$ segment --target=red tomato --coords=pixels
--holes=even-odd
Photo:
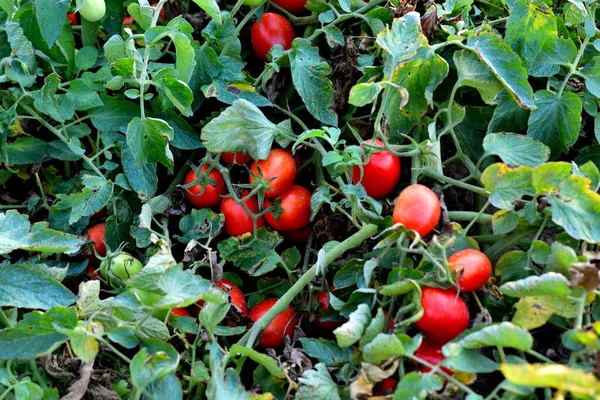
[[[86,273],[91,280],[96,280],[98,279],[98,275],[95,268],[93,266],[89,265],[88,265]]]
[[[402,223],[406,228],[414,230],[422,237],[428,234],[438,223],[441,213],[441,208],[439,200],[435,193],[425,186],[418,184],[413,184],[404,189],[396,201],[393,213],[393,224]]]
[[[208,184],[203,192],[200,196],[201,186],[199,185],[192,186],[185,189],[185,195],[189,202],[196,208],[200,208],[213,207],[217,205],[221,202],[221,195],[226,194],[226,186],[223,178],[220,172],[213,168],[209,174],[209,177],[215,181],[217,185]],[[187,175],[184,181],[186,185],[196,181],[196,174],[193,168]],[[202,171],[205,171],[210,167],[207,165],[203,165]]]
[[[490,261],[486,255],[478,250],[470,249],[464,249],[453,254],[448,260],[451,271],[456,271],[458,280],[459,287],[462,292],[472,292],[484,286],[492,272],[492,266]]]
[[[191,317],[191,315],[186,309],[182,308],[174,308],[171,310],[171,314],[174,315],[184,317]]]
[[[414,355],[423,360],[433,365],[437,365],[442,362],[445,358],[443,354],[441,349],[441,345],[427,339],[424,339],[421,344],[419,348],[414,352]],[[431,368],[424,365],[414,362],[415,366],[416,366],[418,371],[424,373],[431,371]],[[439,368],[451,376],[454,373],[446,367]]]
[[[395,389],[396,386],[398,382],[396,379],[390,378],[386,378],[377,385],[373,391],[373,395],[375,396],[379,396],[381,397],[390,395],[394,393]]]
[[[393,330],[395,326],[394,318],[392,316],[389,321],[388,326],[390,330]],[[388,313],[387,311],[383,311],[384,317],[385,318],[387,317]]]
[[[289,231],[298,230],[306,226],[310,223],[310,219],[311,207],[310,209],[311,193],[306,189],[297,185],[292,185],[291,188],[281,195],[281,199],[280,206],[283,211],[276,220],[274,215],[271,211],[265,214],[265,219],[270,226],[279,231]],[[269,207],[272,203],[265,199],[265,207]]]
[[[302,243],[306,243],[310,237],[311,231],[311,226],[306,227],[298,230],[286,231],[281,231],[280,233],[285,239],[297,244]]]
[[[71,25],[74,26],[78,25],[77,17],[75,13],[69,13],[68,12],[67,17],[70,21]]]
[[[287,310],[277,315],[271,322],[263,332],[259,338],[259,342],[262,348],[277,348],[284,344],[284,336],[291,336],[298,322],[297,312],[290,306],[288,306]],[[258,303],[249,313],[249,318],[255,322],[271,309],[278,300],[278,298],[270,298]]]
[[[249,154],[245,154],[242,152],[237,152],[233,153],[229,152],[223,152],[225,153],[221,153],[221,157],[226,163],[230,165],[235,163],[236,164],[248,164],[253,161]]]
[[[352,179],[354,185],[360,181],[369,196],[375,199],[380,199],[384,198],[394,191],[400,179],[400,175],[401,167],[399,158],[386,150],[371,154],[368,164],[363,165],[363,175],[361,181],[361,172],[359,166],[354,166],[353,170]],[[370,139],[366,142],[378,146],[382,146],[385,144],[377,139],[374,143]]]
[[[443,344],[455,338],[467,328],[469,324],[469,311],[464,301],[453,291],[430,287],[424,287],[422,290],[422,297],[421,302],[424,312],[423,316],[417,321],[415,325],[426,334],[428,338],[437,343]]]
[[[307,0],[272,0],[272,2],[276,4],[285,10],[291,13],[301,13],[306,11],[305,5],[307,2]]]
[[[83,254],[89,255],[89,264],[93,266],[99,266],[100,261],[95,254],[96,253],[100,256],[105,256],[106,254],[105,234],[106,228],[106,223],[100,223],[93,226],[88,229],[88,240],[93,241],[91,252],[87,252]]]
[[[258,169],[260,168],[263,178],[268,180],[272,179],[268,185],[270,189],[265,192],[265,197],[269,198],[276,197],[281,195],[292,186],[296,173],[296,167],[294,159],[289,151],[278,149],[272,149],[266,160],[256,161],[252,164],[251,168],[250,183],[254,183],[259,174]]]
[[[226,232],[231,236],[238,236],[249,232],[253,232],[254,228],[253,220],[247,212],[231,198],[223,198],[221,205],[221,212],[224,216],[225,220],[224,224]],[[252,197],[244,202],[244,204],[248,209],[254,213],[258,213],[259,209],[256,198]],[[264,225],[264,217],[260,216],[255,223],[258,228]]]
[[[332,331],[341,325],[337,322],[333,321],[322,321],[321,317],[318,317],[313,320],[313,324],[317,327],[323,330],[328,331]],[[326,312],[329,307],[329,293],[324,291],[319,291],[317,294],[317,300],[320,305],[321,310],[323,313]],[[333,291],[335,289],[332,287],[330,287],[330,291]]]
[[[283,46],[284,50],[291,48],[292,42],[295,36],[294,28],[290,22],[284,17],[275,13],[268,12],[263,14],[261,19],[256,21],[251,28],[251,41],[255,54],[263,61],[268,62],[267,55],[272,47],[278,44]]]
[[[133,24],[133,18],[130,16],[125,16],[123,20],[123,25],[128,25]]]
[[[228,293],[232,304],[237,308],[244,317],[248,316],[248,311],[245,297],[242,291],[234,284],[227,280],[223,279],[219,282],[215,282],[215,285]]]

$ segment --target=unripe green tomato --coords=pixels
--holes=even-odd
[[[110,272],[115,276],[119,278],[124,281],[128,279],[139,272],[143,268],[143,264],[138,260],[132,256],[127,253],[123,252],[115,256],[105,260],[101,263],[101,268],[106,267],[110,268]]]
[[[128,386],[128,384],[127,380],[123,379],[116,381],[112,386],[112,390],[118,394],[123,400],[128,400],[131,394],[131,390]]]
[[[106,10],[106,8],[104,0],[83,0],[82,6],[79,10],[80,15],[85,19],[90,22],[94,22],[98,21],[104,17]]]
[[[247,6],[254,7],[259,5],[263,3],[263,1],[261,0],[244,0],[243,4]]]

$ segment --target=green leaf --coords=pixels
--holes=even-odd
[[[341,398],[338,391],[338,387],[332,379],[327,368],[324,364],[318,363],[320,364],[315,365],[315,369],[306,370],[298,380],[300,384],[300,387],[295,398],[299,400],[340,400]]]
[[[413,371],[405,375],[398,384],[394,394],[394,400],[419,399],[427,398],[427,393],[435,393],[442,389],[442,382],[439,376],[430,374],[422,374]]]
[[[195,67],[195,51],[192,45],[192,35],[194,29],[181,15],[168,22],[167,26],[170,30],[169,36],[175,45],[176,53],[176,60],[175,64],[179,79],[186,83],[190,80]]]
[[[537,168],[532,173],[532,183],[538,196],[544,195],[551,207],[553,222],[563,227],[568,234],[574,238],[594,243],[600,242],[600,204],[600,194],[590,189],[591,182],[588,178],[571,174],[571,164],[564,162],[545,163]]]
[[[499,235],[508,233],[512,231],[517,228],[519,221],[519,215],[515,212],[511,210],[499,210],[493,214],[492,223],[492,227],[494,234]]]
[[[63,209],[70,209],[69,221],[69,225],[73,225],[82,218],[91,216],[106,206],[112,195],[114,184],[98,176],[84,175],[82,178],[83,188],[71,195],[66,195],[58,194],[57,198],[59,201],[57,206]]]
[[[195,303],[203,297],[211,289],[211,285],[209,281],[197,275],[190,269],[183,270],[181,264],[167,269],[157,282],[157,288],[166,295],[160,301],[156,303],[156,307],[161,308],[187,307]],[[213,295],[210,300],[215,300]]]
[[[520,280],[507,283],[500,287],[500,291],[507,296],[516,297],[552,295],[560,297],[568,297],[571,292],[568,280],[562,275],[554,272],[550,272],[539,276],[533,276]]]
[[[48,224],[44,222],[40,222],[30,225],[27,215],[22,215],[13,210],[0,213],[0,254],[8,254],[14,250],[37,251],[47,254],[54,254],[58,253],[73,254],[79,251],[81,247],[85,242],[82,238],[48,228]]]
[[[532,64],[541,51],[546,40],[553,38],[557,38],[558,34],[557,29],[557,20],[551,8],[540,0],[516,0],[512,6],[510,11],[510,15],[506,23],[505,41],[523,59],[526,66]]]
[[[164,68],[153,76],[152,81],[155,84],[160,95],[165,97],[185,116],[189,116],[193,115],[191,107],[193,99],[193,94],[187,84],[177,78],[177,71],[172,68]],[[163,103],[165,102],[163,98]]]
[[[560,72],[561,67],[570,67],[570,64],[575,60],[577,52],[577,48],[571,39],[555,38],[548,38],[545,42],[535,61],[530,65],[529,72],[532,76],[539,77],[550,77]]]
[[[233,105],[224,110],[219,116],[213,119],[202,129],[201,136],[205,147],[210,151],[215,153],[244,151],[257,161],[267,158],[274,140],[279,139],[285,139],[293,135],[290,120],[285,120],[276,125],[269,121],[257,107],[248,101],[242,99],[234,101]]]
[[[35,12],[37,21],[42,35],[48,47],[52,47],[58,38],[62,30],[64,21],[70,4],[70,0],[35,0]]]
[[[529,115],[529,111],[521,108],[510,93],[505,90],[497,96],[498,105],[495,109],[487,128],[487,133],[496,132],[521,132],[527,130],[527,122]]]
[[[142,390],[152,383],[166,376],[171,373],[175,372],[179,362],[180,356],[174,348],[170,344],[161,342],[157,340],[148,340],[144,343],[149,346],[142,347],[138,353],[133,358],[130,365],[131,381],[135,387]]]
[[[71,81],[66,97],[71,101],[75,110],[80,111],[86,111],[93,108],[103,106],[103,103],[97,91],[89,87],[87,83],[84,80],[79,79]]]
[[[122,144],[121,160],[127,181],[133,190],[137,193],[143,196],[150,197],[154,195],[157,189],[158,180],[156,175],[157,167],[156,163],[148,163],[138,164],[136,163],[130,150],[126,143]]]
[[[529,127],[527,134],[549,146],[552,152],[553,158],[558,158],[561,152],[567,152],[569,148],[573,145],[579,136],[581,121],[582,104],[580,99],[575,93],[569,92],[564,92],[559,96],[555,93],[545,90],[541,90],[535,93],[535,104],[537,108],[531,112],[528,123]]]
[[[15,359],[30,359],[49,353],[68,340],[68,336],[62,333],[57,332],[57,328],[64,330],[75,329],[77,325],[77,313],[73,308],[55,307],[43,313],[35,311],[27,314],[13,327],[4,329],[0,331],[0,359],[6,360]]]
[[[391,25],[377,35],[377,43],[385,52],[385,74],[391,76],[399,68],[415,55],[420,48],[427,43],[427,40],[421,31],[420,15],[416,12],[410,12],[399,18],[394,20]]]
[[[518,166],[522,165],[524,166],[535,167],[542,164],[548,160],[550,153],[550,149],[545,145],[532,138],[526,136],[507,133],[496,133],[486,135],[483,142],[483,146],[485,153],[489,155],[493,154],[499,156],[504,163]]]
[[[55,306],[68,306],[74,303],[78,299],[70,291],[34,264],[13,264],[0,266],[0,285],[3,289],[0,293],[0,306],[5,307],[12,307],[47,310]]]
[[[527,71],[523,66],[521,60],[507,44],[502,41],[502,39],[491,32],[482,32],[468,36],[467,45],[473,49],[483,63],[485,64],[512,95],[522,108],[531,109],[535,107],[533,96],[533,91],[528,81]]]
[[[168,141],[173,139],[173,129],[164,121],[160,119],[150,118],[143,118],[135,117],[129,124],[127,128],[127,144],[137,165],[149,162],[157,162],[161,163],[171,170],[173,167],[173,156],[168,145]]]
[[[236,344],[231,347],[230,352],[235,355],[242,355],[247,356],[254,361],[259,364],[266,368],[274,377],[281,379],[285,378],[285,374],[283,370],[279,367],[276,360],[264,354],[262,354],[254,350]]]
[[[561,392],[569,391],[575,395],[585,396],[589,398],[598,398],[600,395],[600,381],[590,372],[586,372],[580,369],[571,368],[558,364],[526,364],[522,365],[510,364],[502,364],[500,368],[506,379],[511,383],[524,386],[542,387],[554,388]]]
[[[460,86],[466,86],[476,88],[486,104],[495,104],[495,98],[504,88],[502,84],[492,73],[489,68],[478,59],[477,55],[468,51],[462,50],[454,53],[453,59],[457,69],[458,77],[456,84]]]
[[[342,348],[348,347],[359,341],[371,320],[371,313],[368,305],[363,303],[358,305],[357,309],[349,315],[349,321],[334,330],[334,334],[337,340],[338,345]]]
[[[406,352],[402,343],[395,335],[380,333],[370,342],[363,347],[363,360],[368,363],[378,365],[392,357],[398,357],[404,355]]]
[[[317,47],[312,46],[308,40],[298,39],[293,42],[289,55],[292,77],[295,88],[306,105],[309,112],[318,120],[325,124],[336,126],[338,119],[335,109],[333,85],[327,77],[331,74],[332,69],[325,61],[321,61]]]
[[[533,345],[533,338],[528,331],[509,322],[502,322],[502,323],[490,325],[467,335],[457,342],[458,344],[467,349],[474,349],[491,346],[504,347],[508,347],[523,351],[527,351],[531,349]]]
[[[20,65],[24,74],[29,75],[34,75],[37,67],[37,65],[34,48],[32,44],[27,38],[18,22],[14,21],[6,21],[4,28],[6,32],[11,49],[15,49],[15,55],[22,63]]]
[[[58,74],[53,73],[44,78],[44,85],[41,91],[34,94],[34,106],[41,112],[48,115],[59,122],[64,122],[72,118],[74,114],[74,106],[70,99],[65,95],[61,94],[56,94],[60,80]]]
[[[583,65],[580,71],[581,75],[585,78],[586,87],[588,91],[597,97],[600,97],[600,56],[596,56],[590,61]]]
[[[352,352],[351,349],[347,348],[342,349],[333,342],[322,338],[299,338],[303,349],[307,354],[308,356],[316,359],[321,363],[323,363],[329,366],[335,363],[341,363],[348,362]]]
[[[181,219],[178,226],[183,234],[182,236],[175,235],[173,236],[183,243],[188,243],[193,240],[197,241],[218,235],[224,223],[224,218],[222,214],[217,214],[209,209],[205,208],[200,210],[195,209]]]
[[[200,311],[199,320],[207,331],[212,334],[217,325],[223,320],[227,314],[230,308],[230,304],[228,301],[228,296],[224,291],[220,291],[220,302],[205,302]]]
[[[137,103],[125,100],[122,96],[114,96],[102,95],[100,97],[104,105],[104,106],[93,108],[89,112],[93,126],[100,131],[119,131],[121,127],[126,127],[132,119],[139,116],[140,114],[139,102]]]
[[[495,266],[495,275],[501,277],[501,282],[504,283],[519,279],[523,279],[534,273],[530,267],[530,261],[527,253],[522,251],[512,251],[506,253],[500,257]]]
[[[94,360],[98,353],[99,349],[99,342],[87,333],[94,333],[102,335],[103,333],[101,325],[97,325],[93,322],[79,321],[76,328],[63,333],[67,334],[70,338],[70,343],[74,353],[84,362],[90,362]],[[93,332],[96,328],[101,332]]]
[[[98,53],[96,48],[92,46],[86,46],[77,51],[75,58],[75,65],[81,70],[86,70],[92,68],[96,63],[98,57]]]
[[[243,270],[254,276],[260,276],[275,269],[283,261],[275,249],[283,240],[275,233],[271,233],[263,227],[258,230],[255,235],[244,235],[239,238],[235,237],[231,237],[220,242],[217,246],[221,257],[226,260],[232,262],[234,266]]]
[[[532,184],[532,180],[533,168],[522,166],[521,167],[511,168],[507,165],[502,163],[496,163],[485,169],[481,176],[481,181],[486,189],[491,192],[490,200],[493,205],[501,209],[512,210],[515,201],[526,195],[533,196],[535,193],[535,189]]]
[[[206,12],[212,19],[216,21],[219,25],[222,24],[222,20],[219,7],[215,0],[193,0],[196,4]]]
[[[368,83],[361,83],[356,85],[351,88],[348,101],[349,103],[358,107],[362,107],[375,101],[377,97],[383,88],[382,84],[378,82],[370,82]]]
[[[445,359],[442,364],[449,368],[460,371],[474,373],[490,373],[497,370],[499,366],[497,363],[482,355],[478,351],[465,349],[457,343],[449,343],[442,348]]]
[[[174,129],[174,139],[170,144],[176,148],[186,150],[191,150],[203,147],[199,132],[192,128],[186,120],[174,111],[167,111],[164,120]]]

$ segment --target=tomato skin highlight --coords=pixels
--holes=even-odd
[[[223,198],[221,205],[221,212],[225,218],[224,226],[227,233],[231,236],[239,236],[245,233],[253,232],[254,228],[253,218],[238,204],[231,198]],[[259,209],[257,200],[253,196],[244,202],[244,204],[248,209],[254,213],[258,213]],[[264,217],[260,216],[256,222],[257,229],[264,226]]]
[[[377,385],[373,391],[373,395],[375,396],[379,396],[381,397],[390,395],[394,393],[396,386],[398,382],[396,379],[392,378],[386,378]]]
[[[248,154],[244,154],[243,152],[237,152],[233,153],[229,152],[223,152],[225,153],[221,153],[221,157],[228,165],[237,164],[248,164],[252,162],[253,161],[252,157]]]
[[[226,193],[226,186],[223,178],[220,172],[216,169],[212,169],[208,176],[216,182],[216,185],[210,184],[206,185],[204,192],[200,195],[201,191],[201,187],[199,184],[184,189],[187,200],[196,208],[204,208],[217,206],[221,201],[221,196]],[[184,182],[186,185],[196,181],[196,172],[192,169],[186,176]],[[206,171],[209,167],[208,165],[204,165],[201,170],[202,172]]]
[[[413,184],[403,190],[396,201],[393,213],[393,224],[402,223],[406,228],[414,230],[422,237],[432,231],[439,221],[441,213],[441,207],[439,199],[432,190],[423,185],[417,184]]]
[[[305,6],[308,0],[272,0],[272,2],[276,4],[285,10],[291,13],[296,14],[306,11]]]
[[[387,150],[384,150],[377,153],[371,153],[369,162],[363,165],[363,175],[361,181],[361,172],[360,167],[355,165],[353,168],[352,180],[354,184],[361,182],[367,193],[371,197],[375,199],[383,199],[393,192],[400,180],[401,166],[399,158]],[[384,147],[384,142],[377,140],[369,140],[365,143],[371,143],[374,145]]]
[[[259,176],[258,168],[260,170],[264,179],[274,179],[268,184],[269,188],[265,194],[266,199],[280,196],[292,186],[296,175],[296,164],[290,152],[282,149],[272,149],[266,160],[255,161],[252,165],[250,169],[251,174],[249,179],[251,183],[255,183],[255,177]]]
[[[220,281],[215,283],[216,286],[221,289],[228,293],[232,304],[237,307],[240,312],[244,317],[248,316],[248,312],[246,300],[244,295],[240,288],[228,280],[223,279]]]
[[[104,0],[84,0],[79,12],[81,16],[88,21],[95,22],[101,20],[104,16],[106,12],[106,6]]]
[[[286,310],[276,316],[262,333],[259,339],[259,343],[262,348],[277,348],[283,345],[284,341],[284,337],[292,335],[296,325],[298,324],[298,314],[290,305]],[[264,300],[256,305],[249,313],[249,318],[255,322],[261,318],[264,314],[268,312],[279,299],[277,298],[270,298]]]
[[[457,272],[458,283],[461,292],[471,292],[483,287],[491,275],[492,271],[492,266],[490,261],[484,253],[474,249],[465,249],[457,252],[448,258],[448,262],[451,270]]]
[[[459,335],[469,326],[469,312],[467,306],[462,298],[458,297],[456,292],[452,290],[446,290],[430,287],[423,287],[421,303],[424,311],[423,315],[415,324],[419,329],[425,333],[430,340],[440,344],[445,344]]]
[[[440,345],[428,339],[424,339],[419,347],[414,353],[414,355],[423,360],[433,365],[437,365],[442,362],[445,358],[442,352]],[[419,372],[424,373],[431,371],[431,368],[413,361]],[[449,375],[453,375],[453,371],[445,367],[441,367],[440,369]]]
[[[270,226],[279,231],[289,231],[298,230],[306,226],[310,223],[310,216],[311,210],[310,208],[311,194],[308,190],[301,186],[293,185],[291,188],[281,195],[281,199],[280,206],[283,210],[276,221],[274,214],[271,212],[265,213],[265,220]],[[272,203],[265,199],[265,207],[269,207]]]
[[[260,20],[255,21],[251,29],[251,40],[254,51],[258,58],[265,62],[269,61],[267,56],[272,47],[278,44],[282,45],[284,50],[290,49],[295,35],[294,29],[291,23],[284,17],[275,13],[268,12],[263,14]]]

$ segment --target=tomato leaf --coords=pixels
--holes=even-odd
[[[485,64],[479,60],[477,56],[471,52],[462,50],[454,53],[453,59],[457,69],[458,77],[456,85],[472,87],[478,91],[486,104],[495,104],[495,98],[504,88],[501,82],[496,78]]]
[[[219,234],[224,222],[224,218],[222,214],[217,214],[209,209],[202,209],[198,210],[194,209],[191,213],[185,216],[180,220],[179,225],[180,230],[184,233],[183,236],[174,235],[181,243],[188,243],[193,240],[197,241],[210,237],[214,237]]]
[[[215,0],[192,0],[201,8],[214,20],[220,25],[222,24],[222,20],[220,10]]]
[[[345,323],[341,326],[334,330],[334,334],[337,340],[338,345],[342,348],[348,347],[359,341],[365,331],[371,320],[371,313],[369,307],[363,303],[358,305],[357,309],[349,315],[349,321]]]
[[[236,344],[231,347],[230,352],[234,355],[239,355],[239,354],[247,356],[256,362],[264,367],[275,377],[281,379],[285,378],[285,374],[283,370],[278,366],[276,360],[264,354],[262,354],[254,350]]]
[[[526,195],[532,196],[536,193],[532,183],[533,168],[522,166],[521,167],[511,168],[505,164],[500,163],[496,163],[485,169],[481,176],[481,180],[485,188],[491,192],[490,200],[493,205],[501,209],[512,210],[514,201]]]
[[[126,138],[134,160],[137,165],[149,162],[157,162],[161,163],[171,170],[173,167],[173,156],[169,148],[168,141],[173,139],[173,130],[164,120],[152,118],[143,118],[136,117],[128,124]]]
[[[281,257],[274,249],[283,241],[278,234],[269,232],[263,227],[258,230],[254,236],[244,234],[241,238],[231,237],[218,243],[218,249],[221,257],[233,263],[235,267],[239,268],[249,273],[254,276],[260,276],[275,269],[283,261]]]
[[[126,143],[123,143],[122,147],[121,160],[127,181],[133,191],[145,197],[150,197],[155,194],[158,185],[156,173],[157,167],[157,163],[148,163],[138,164],[136,163],[130,150]]]
[[[342,349],[333,342],[322,338],[301,338],[300,341],[303,349],[310,357],[315,358],[321,363],[328,365],[336,364],[345,362],[349,362],[349,358],[351,354],[351,349],[347,348]]]
[[[578,301],[565,298],[560,296],[550,295],[544,296],[529,296],[521,298],[514,306],[517,310],[513,316],[512,323],[524,328],[530,330],[543,326],[554,314],[566,318],[575,318],[578,313]]]
[[[465,349],[465,348],[456,343],[449,343],[442,348],[445,358],[442,365],[449,368],[460,371],[474,373],[490,373],[497,370],[499,366],[497,363],[482,355],[478,351]]]
[[[577,48],[571,39],[555,38],[549,37],[544,43],[534,62],[530,66],[529,71],[532,76],[539,77],[549,77],[560,72],[561,67],[570,67],[570,65],[575,59],[577,52]]]
[[[483,147],[487,156],[493,154],[500,157],[504,163],[517,166],[522,165],[531,167],[535,167],[542,164],[548,160],[550,153],[550,149],[545,145],[530,137],[507,133],[496,133],[486,135],[483,142]]]
[[[442,389],[442,382],[439,376],[431,374],[422,374],[414,371],[405,375],[399,383],[394,394],[394,398],[401,399],[423,398],[427,396],[427,393],[434,393]]]
[[[533,338],[528,331],[513,324],[508,322],[504,322],[487,326],[475,332],[468,334],[457,342],[461,346],[468,349],[475,349],[489,346],[510,347],[519,350],[526,351],[531,349],[533,345]]]
[[[554,364],[550,365],[546,364],[526,364],[522,365],[510,364],[502,364],[500,368],[506,379],[510,382],[518,385],[538,387],[548,387],[556,389],[563,392],[568,391],[574,394],[592,398],[600,396],[600,381],[591,373],[582,370]]]
[[[554,295],[560,297],[568,297],[571,292],[568,280],[562,275],[554,272],[550,272],[539,276],[533,276],[523,279],[507,283],[500,287],[500,291],[507,296],[516,297],[550,295]]]
[[[406,352],[403,345],[395,335],[379,333],[374,339],[363,347],[363,358],[365,362],[378,365],[392,357],[397,357],[405,354]]]
[[[35,13],[41,33],[47,45],[50,47],[55,43],[62,30],[70,2],[69,0],[35,0]]]
[[[337,386],[331,377],[327,368],[324,364],[320,363],[315,365],[315,369],[306,370],[298,380],[300,383],[300,387],[296,395],[296,399],[301,400],[340,400],[341,398]]]

